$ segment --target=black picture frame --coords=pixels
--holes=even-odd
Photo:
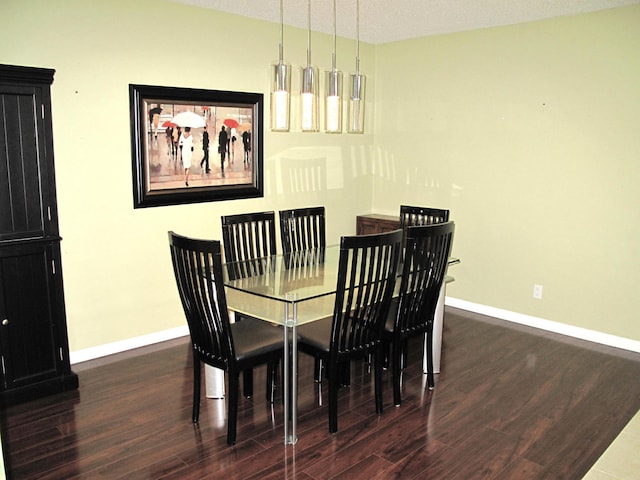
[[[263,147],[263,93],[253,93],[129,84],[134,208],[175,205],[192,203],[264,197]],[[204,122],[209,138],[209,172],[206,171],[204,143],[204,127],[190,127],[190,134],[193,147],[189,170],[183,167],[189,164],[188,155],[183,160],[181,150],[184,137],[180,136],[176,142],[176,132],[180,130],[179,135],[184,135],[187,125],[175,125],[176,114],[190,111]],[[223,165],[218,144],[222,124],[229,138]],[[200,124],[196,118],[191,116],[195,124]]]

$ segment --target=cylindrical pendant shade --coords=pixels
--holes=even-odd
[[[364,119],[365,97],[366,78],[364,75],[354,74],[350,76],[350,82],[349,86],[350,92],[350,96],[348,108],[348,122],[347,129],[349,133],[364,133]]]
[[[285,132],[289,131],[290,119],[290,95],[291,73],[290,65],[283,63],[279,63],[272,66],[271,105],[271,131],[281,131]]]
[[[325,72],[325,131],[328,133],[341,133],[342,129],[342,100],[341,96],[342,88],[342,72],[337,70]]]
[[[318,90],[318,69],[310,65],[301,69],[301,97],[300,102],[301,108],[300,113],[301,117],[301,129],[305,132],[318,132],[318,99],[319,95]]]

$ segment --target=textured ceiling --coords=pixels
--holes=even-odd
[[[640,3],[640,0],[360,0],[360,40],[367,43],[378,44],[418,37],[520,23],[554,17],[579,14]],[[193,5],[278,23],[280,22],[279,0],[172,0],[181,3]],[[337,36],[356,39],[356,0],[336,0],[337,21],[336,26]],[[311,30],[333,34],[333,0],[311,0]],[[306,29],[308,24],[307,15],[307,0],[283,0],[283,15],[285,24]]]

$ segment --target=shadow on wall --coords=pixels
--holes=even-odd
[[[357,179],[370,176],[373,154],[370,146],[355,146],[346,148],[337,146],[320,149],[316,147],[310,148],[296,148],[288,150],[275,160],[279,174],[277,181],[279,181],[276,192],[280,194],[290,194],[316,192],[322,192],[330,190],[341,190],[354,184]]]
[[[418,198],[423,203],[432,199],[441,199],[445,197],[456,197],[460,195],[462,187],[453,183],[449,163],[443,164],[435,164],[428,159],[420,162],[415,159],[400,160],[389,152],[378,150],[373,163],[373,178],[386,185],[386,189],[395,189],[400,192],[403,198]]]
[[[327,159],[324,157],[302,159],[282,158],[280,171],[281,193],[287,194],[308,193],[314,192],[315,193],[325,192],[328,188],[327,181]]]

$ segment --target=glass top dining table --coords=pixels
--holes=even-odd
[[[225,264],[225,282],[228,306],[234,311],[280,325],[300,325],[332,315],[335,296],[338,268],[339,246],[335,245],[319,250],[298,251],[288,255],[277,255],[246,261]],[[301,306],[294,317],[291,310],[288,314],[285,310]]]
[[[283,332],[285,379],[291,373],[293,379],[297,379],[297,342],[296,327],[311,322],[331,316],[334,308],[340,250],[339,245],[332,245],[322,249],[310,250],[270,256],[246,261],[225,263],[224,268],[224,282],[228,308],[233,311],[278,325],[284,326]],[[284,382],[284,444],[295,444],[297,440],[296,426],[297,406],[297,381],[292,381],[290,396],[288,389],[289,382]],[[451,258],[448,264],[459,263],[458,259]],[[396,288],[400,287],[397,281]]]

